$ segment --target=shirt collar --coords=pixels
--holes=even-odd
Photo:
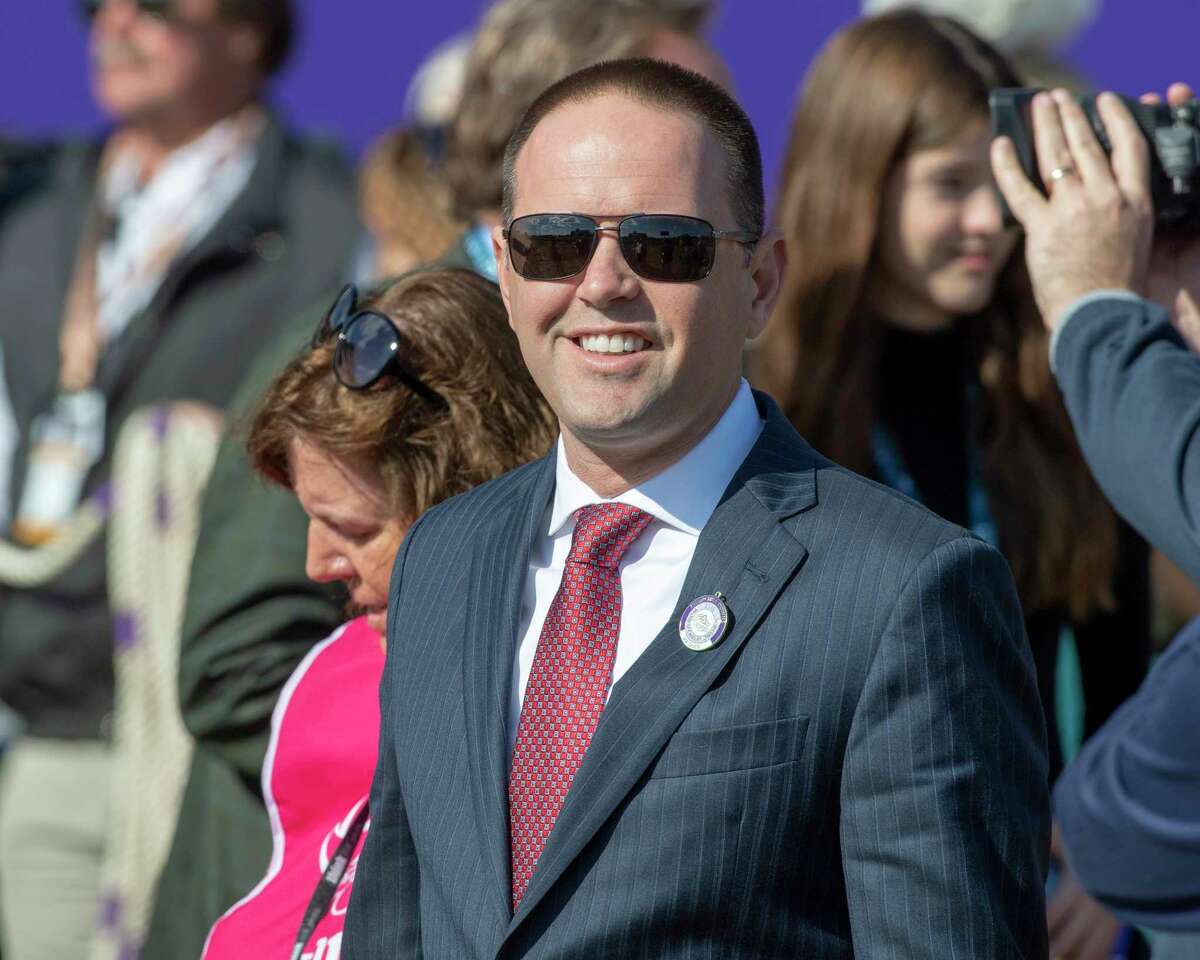
[[[561,436],[556,447],[556,483],[547,534],[552,537],[559,533],[577,510],[587,505],[605,502],[621,502],[641,509],[674,528],[697,537],[711,516],[733,476],[758,439],[763,427],[750,387],[743,378],[734,398],[719,421],[699,443],[681,459],[649,480],[613,498],[602,498],[576,476],[568,466]]]

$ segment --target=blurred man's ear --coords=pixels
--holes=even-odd
[[[229,26],[229,37],[228,48],[230,57],[234,62],[247,67],[261,65],[265,49],[265,41],[260,29],[249,24],[234,23]]]

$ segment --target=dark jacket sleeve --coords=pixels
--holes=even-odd
[[[202,746],[232,764],[249,784],[257,785],[269,737],[271,713],[284,682],[314,643],[327,636],[343,618],[335,593],[305,577],[307,519],[291,492],[270,486],[254,473],[244,448],[245,422],[269,384],[301,347],[321,314],[319,308],[294,319],[264,350],[240,388],[233,406],[234,418],[220,448],[204,500],[185,613],[180,664],[180,691],[185,725]]]
[[[1138,691],[1086,745],[1054,789],[1055,811],[1072,866],[1086,889],[1129,923],[1159,929],[1200,930],[1200,749],[1197,738],[1200,722],[1200,620],[1194,620],[1175,640]]]
[[[976,958],[1045,958],[1047,949],[1043,882],[1049,854],[1050,822],[1045,725],[1019,603],[1009,568],[995,548],[966,537],[942,544],[922,560],[894,605],[857,705],[844,760],[841,794],[842,851],[855,954],[864,957],[958,956]]]
[[[1200,580],[1200,358],[1191,353],[1171,324],[1165,308],[1135,298],[1105,297],[1086,302],[1063,324],[1053,350],[1055,372],[1083,452],[1099,484],[1116,508],[1143,536],[1195,580]]]

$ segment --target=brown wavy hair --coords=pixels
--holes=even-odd
[[[779,219],[791,253],[787,277],[766,335],[749,359],[757,381],[777,398],[793,423],[823,454],[861,473],[873,470],[870,431],[876,415],[875,384],[880,367],[883,324],[866,304],[867,281],[875,268],[876,238],[885,183],[894,167],[912,152],[948,145],[973,126],[987,122],[989,88],[1021,85],[1012,68],[998,52],[953,19],[904,10],[860,21],[834,36],[811,66],[793,122],[783,175]],[[1113,605],[1112,586],[1117,550],[1116,518],[1085,466],[1048,364],[1047,334],[1034,305],[1019,245],[998,279],[992,303],[970,324],[971,348],[981,387],[981,402],[974,427],[981,451],[981,468],[1005,550],[1027,611],[1065,605],[1075,620]]]
[[[481,211],[501,208],[501,170],[507,142],[528,107],[547,87],[580,69],[601,61],[635,56],[661,29],[699,37],[715,6],[715,0],[501,0],[490,7],[472,40],[457,113],[451,124],[446,157],[446,176],[459,213],[467,218]]]
[[[406,363],[421,380],[446,400],[445,409],[430,403],[387,375],[366,391],[352,391],[342,386],[332,373],[333,340],[303,351],[270,386],[250,424],[247,448],[253,465],[265,478],[291,489],[290,450],[293,439],[302,438],[332,456],[367,465],[377,471],[394,511],[412,519],[441,501],[547,453],[557,432],[557,423],[524,366],[496,285],[467,270],[429,268],[412,271],[360,302],[360,308],[386,314],[400,330]]]

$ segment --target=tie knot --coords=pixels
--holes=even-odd
[[[637,539],[653,519],[651,515],[635,507],[621,503],[604,503],[583,507],[575,513],[576,521],[567,562],[583,563],[601,567],[615,568],[628,547]]]

